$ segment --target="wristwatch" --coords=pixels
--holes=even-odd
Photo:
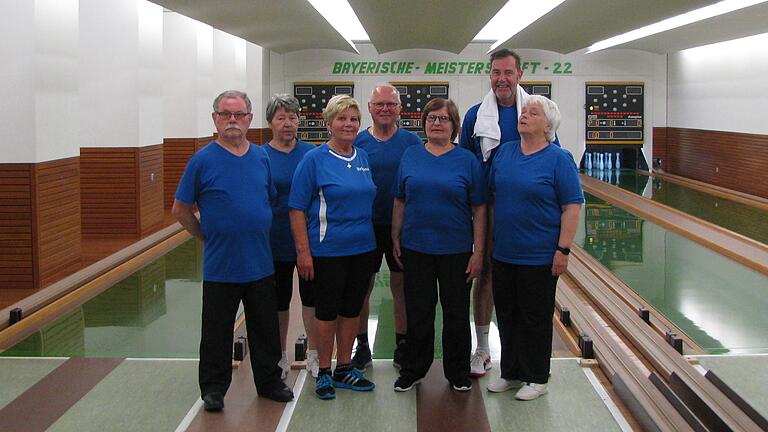
[[[569,255],[571,251],[571,249],[566,247],[562,247],[558,245],[556,249],[562,253],[564,255]]]

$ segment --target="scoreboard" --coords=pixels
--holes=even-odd
[[[539,95],[547,97],[548,99],[552,99],[551,94],[552,84],[548,81],[527,81],[525,82],[520,82],[519,85],[530,95]]]
[[[400,94],[402,106],[400,118],[400,127],[415,133],[422,139],[426,138],[421,121],[421,117],[424,106],[433,98],[449,98],[449,82],[391,82],[390,84],[394,86]]]
[[[586,133],[585,139],[587,144],[601,144],[642,145],[644,140],[644,82],[587,82],[585,86],[586,93],[585,97],[586,119],[585,129]]]
[[[294,95],[299,101],[301,108],[299,119],[298,138],[305,141],[316,144],[320,144],[328,140],[328,134],[325,122],[323,118],[322,113],[328,102],[333,96],[340,94],[346,94],[354,97],[354,82],[294,82]]]

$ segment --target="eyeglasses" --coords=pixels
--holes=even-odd
[[[234,116],[236,120],[240,120],[244,118],[246,116],[250,114],[251,113],[238,112],[234,112],[234,113],[223,111],[225,112],[215,112],[218,117],[225,119],[229,119],[233,116]]]
[[[385,107],[389,109],[393,109],[401,105],[399,104],[401,103],[394,103],[390,102],[386,103],[380,102],[371,103],[371,105],[377,109],[382,109]]]
[[[427,115],[426,118],[427,122],[435,122],[438,120],[441,122],[447,122],[451,121],[449,116],[431,115]]]

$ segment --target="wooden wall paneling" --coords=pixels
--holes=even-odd
[[[164,197],[163,174],[164,161],[163,144],[143,147],[137,150],[137,156],[139,160],[137,178],[137,188],[139,195],[138,202],[140,231],[140,235],[144,236],[162,228],[164,217]]]
[[[663,127],[654,127],[653,129],[652,148],[653,146],[652,165],[656,159],[662,159],[661,169],[665,171],[669,171],[669,155],[667,149],[667,128]]]
[[[207,145],[213,140],[215,139],[215,136],[209,136],[205,137],[200,137],[196,139],[196,146],[195,151],[198,151]]]
[[[196,150],[197,142],[197,138],[165,138],[163,146],[163,177],[164,199],[164,209],[169,212],[172,207],[177,187],[189,159]]]
[[[81,148],[81,187],[82,231],[85,238],[116,238],[139,237],[140,231],[137,208],[136,159],[137,148]]]
[[[667,128],[667,158],[670,162],[668,171],[671,173],[764,198],[768,198],[768,135],[763,135],[679,128]]]
[[[81,253],[81,213],[80,190],[80,165],[79,158],[73,157],[33,165],[34,224],[36,233],[33,240],[36,245],[35,261],[38,277],[35,287],[44,287],[78,270],[80,265]]]
[[[33,231],[32,186],[31,164],[0,164],[0,289],[33,289],[35,281]]]

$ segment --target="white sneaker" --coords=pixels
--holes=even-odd
[[[491,358],[489,354],[481,350],[477,350],[472,356],[470,362],[470,377],[481,377],[485,375],[487,370],[490,370],[492,366],[491,362]]]
[[[492,382],[487,385],[487,390],[491,392],[498,393],[505,392],[509,390],[518,389],[524,385],[525,383],[519,380],[507,380],[502,378],[498,378],[498,379]]]
[[[547,393],[547,384],[528,383],[524,386],[516,393],[515,398],[519,400],[529,401],[537,398]]]
[[[318,355],[316,350],[308,350],[306,358],[306,370],[310,373],[312,377],[317,378],[319,371],[319,362]]]
[[[281,378],[282,380],[286,379],[287,375],[290,370],[290,363],[287,358],[287,352],[283,350],[282,355],[280,361],[278,362],[278,366],[282,369]]]

